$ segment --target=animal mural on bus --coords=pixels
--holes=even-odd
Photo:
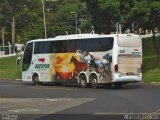
[[[103,69],[102,69],[104,66],[104,64],[101,59],[100,56],[96,55],[94,55],[86,51],[82,52],[83,51],[79,50],[76,52],[79,53],[81,55],[82,59],[86,61],[89,67],[90,71],[93,71],[94,70],[98,73],[102,73],[103,71]]]
[[[75,68],[74,72],[77,77],[78,75],[81,71],[86,71],[88,68],[88,63],[86,62],[82,62],[77,60],[75,56],[72,56],[70,62],[71,63],[73,63],[75,67]]]
[[[94,55],[86,51],[82,52],[81,50],[78,50],[74,53],[57,53],[50,56],[51,65],[50,70],[50,77],[51,79],[55,77],[59,78],[57,79],[67,80],[77,77],[80,72],[82,71],[86,72],[88,71],[90,72],[94,70],[95,71],[99,74],[101,74],[105,72],[106,71],[104,70],[108,70],[108,69],[104,69],[107,64],[102,62],[101,58],[98,56],[99,55]],[[106,59],[104,58],[102,58],[102,59]],[[110,73],[108,72],[106,72],[106,73]]]

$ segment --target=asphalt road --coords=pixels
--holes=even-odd
[[[99,119],[103,120],[110,119],[108,120],[127,119],[143,119],[146,115],[148,120],[151,114],[152,119],[160,119],[159,114],[160,116],[160,85],[146,84],[140,83],[124,85],[121,89],[109,88],[102,88],[98,89],[86,88],[80,88],[79,86],[63,85],[59,86],[52,84],[48,84],[40,86],[35,86],[31,84],[25,83],[18,81],[0,80],[0,115],[1,113],[0,119],[9,118],[14,118],[20,120],[36,119],[41,120],[49,120],[54,118],[54,120],[63,120],[64,118],[68,120],[75,119],[91,120],[95,119],[95,120]]]

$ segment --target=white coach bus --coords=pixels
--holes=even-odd
[[[100,84],[109,85],[114,84],[117,86],[119,86],[126,83],[139,82],[141,81],[142,77],[141,67],[142,63],[142,44],[141,39],[138,35],[128,34],[123,34],[101,35],[97,34],[79,34],[75,35],[58,36],[54,38],[44,39],[30,40],[32,41],[27,42],[26,47],[24,53],[22,65],[22,81],[31,81],[35,84],[39,84],[44,82],[67,83],[78,84],[82,87],[86,87],[89,85],[94,88],[97,88]]]

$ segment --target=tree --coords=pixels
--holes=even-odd
[[[59,6],[57,6],[56,11],[52,11],[52,15],[47,17],[48,23],[48,33],[50,37],[52,37],[56,35],[66,34],[65,31],[71,34],[75,33],[75,15],[70,13],[71,12],[75,12],[77,17],[78,25],[78,29],[79,27],[82,31],[83,33],[86,29],[86,33],[87,32],[86,28],[89,22],[88,16],[89,16],[87,12],[86,11],[86,5],[85,3],[80,1],[81,0],[62,0],[59,2]],[[87,24],[83,22],[86,20],[87,22]]]
[[[131,13],[131,18],[133,19],[134,23],[135,23],[140,27],[142,27],[149,30],[152,30],[153,34],[153,43],[155,50],[157,56],[160,61],[160,38],[158,37],[156,38],[155,34],[155,30],[156,28],[160,28],[160,1],[158,0],[140,0],[142,1],[137,0],[135,2],[134,0],[134,5],[131,10],[130,15]]]
[[[20,39],[22,43],[23,42],[27,42],[29,39],[42,38],[43,36],[43,31],[42,33],[43,27],[43,18],[42,9],[42,5],[41,1],[37,0],[1,0],[0,3],[1,8],[0,9],[1,16],[0,18],[0,22],[2,25],[3,26],[7,26],[7,30],[10,34],[6,37],[8,40],[11,40],[12,33],[11,30],[12,20],[14,17],[15,25],[15,33],[16,31],[15,39],[16,37],[15,42],[19,42]],[[33,31],[35,31],[39,34],[34,34],[36,33]],[[19,40],[16,39],[18,38]]]
[[[110,33],[111,31],[111,25],[114,23],[120,22],[120,13],[119,8],[120,4],[119,0],[99,0],[99,4],[98,4],[100,7],[100,11],[101,9],[102,13],[103,11],[106,18],[105,20],[107,24],[107,29],[108,27],[107,33]]]
[[[120,21],[120,17],[119,8],[120,4],[119,0],[93,0],[91,1],[85,0],[87,4],[88,9],[92,16],[92,21],[94,25],[97,32],[99,33],[104,32],[109,34],[114,28],[115,30],[115,23],[119,22]],[[113,25],[113,29],[112,27]]]

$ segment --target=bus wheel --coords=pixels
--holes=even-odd
[[[91,75],[90,78],[90,83],[92,88],[98,88],[99,87],[98,80],[97,76],[95,75]]]
[[[32,78],[33,83],[36,85],[40,85],[39,76],[38,74],[34,74]]]
[[[87,79],[86,75],[82,74],[79,76],[80,85],[83,89],[84,88],[88,87],[87,80]]]

